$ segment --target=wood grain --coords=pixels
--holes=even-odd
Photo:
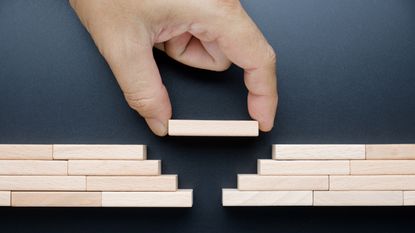
[[[222,121],[214,120],[169,120],[168,125],[168,134],[171,136],[259,136],[259,127],[257,121],[240,121],[220,120]]]
[[[102,192],[102,206],[105,207],[192,207],[193,201],[192,190],[178,190],[175,192]]]
[[[21,191],[82,191],[86,189],[86,178],[83,176],[0,176],[0,190],[5,190],[12,191],[16,190]]]
[[[380,144],[378,145],[375,144],[371,145],[366,145],[366,157],[367,159],[371,159],[390,160],[388,159],[396,160],[401,159],[406,160],[415,159],[415,144]]]
[[[177,191],[177,175],[163,175],[159,176],[87,176],[87,190],[90,191]]]
[[[79,145],[53,145],[53,159],[72,160],[101,160],[105,159],[112,160],[146,160],[146,145],[83,145]]]
[[[402,192],[404,193],[404,205],[409,206],[415,206],[415,191],[406,191]]]
[[[254,175],[238,174],[238,190],[259,191],[277,191],[284,190],[288,191],[311,190],[328,190],[328,176],[264,176]]]
[[[258,174],[261,175],[336,175],[345,175],[349,174],[349,167],[350,161],[345,161],[341,160],[335,161],[290,161],[268,160],[258,160]]]
[[[280,160],[344,160],[365,159],[365,145],[337,145],[333,144],[321,145],[294,144],[293,144],[278,144],[273,146],[273,159]]]
[[[10,206],[11,204],[11,192],[9,191],[0,191],[0,206]]]
[[[313,205],[318,206],[398,206],[403,205],[403,191],[314,191],[314,200]]]
[[[370,190],[389,191],[412,190],[415,190],[415,176],[411,175],[372,175],[363,175],[359,176],[358,175],[354,176],[330,176],[330,190],[351,190],[349,191],[357,190],[372,191]]]
[[[57,161],[35,160],[0,160],[0,175],[46,175],[52,176],[57,175],[67,175],[67,161]]]
[[[132,160],[68,160],[68,175],[113,175],[117,176],[134,175],[160,175],[161,171],[161,165],[160,160],[142,160],[144,161]]]
[[[313,201],[312,195],[313,197],[312,191],[241,191],[234,189],[223,189],[222,194],[222,202],[223,206],[311,206]]]
[[[101,192],[12,192],[12,206],[29,207],[100,207],[102,202],[101,199]]]
[[[351,161],[350,165],[351,167],[351,174],[354,175],[415,175],[415,160],[358,160],[354,161]]]
[[[21,144],[1,144],[0,147],[0,160],[20,160],[24,159],[35,160],[33,159],[40,160],[51,160],[52,158],[52,145],[41,145]]]

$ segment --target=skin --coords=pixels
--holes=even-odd
[[[276,54],[261,32],[237,0],[70,0],[71,5],[92,37],[99,50],[110,66],[119,84],[130,107],[136,110],[146,121],[150,128],[156,135],[163,136],[167,134],[167,123],[173,113],[168,94],[160,76],[159,71],[153,56],[153,47],[160,49],[172,58],[188,66],[215,71],[225,71],[232,63],[244,69],[244,82],[249,92],[247,100],[249,113],[251,117],[259,122],[260,130],[266,132],[271,130],[273,126],[278,102],[276,72]]]

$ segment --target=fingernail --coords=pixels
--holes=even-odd
[[[150,128],[153,132],[154,133],[159,136],[165,136],[167,133],[167,124],[163,123],[161,120],[154,118],[148,118],[150,119],[146,119],[146,121]]]

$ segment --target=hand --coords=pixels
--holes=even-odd
[[[273,126],[277,105],[276,68],[276,56],[274,51],[255,24],[244,10],[239,1],[233,0],[70,0],[71,5],[78,15],[81,21],[91,35],[99,50],[110,66],[120,86],[129,105],[141,115],[155,134],[162,136],[167,135],[167,123],[172,114],[171,106],[168,94],[162,81],[152,53],[153,46],[162,50],[170,57],[182,63],[193,67],[216,71],[224,71],[233,63],[244,69],[244,81],[249,92],[248,97],[248,108],[250,116],[259,122],[260,131],[270,131]]]

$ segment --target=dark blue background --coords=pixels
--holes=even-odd
[[[236,173],[255,173],[257,158],[271,158],[271,143],[415,143],[415,2],[410,0],[312,0],[272,0],[242,1],[244,5],[279,54],[279,85],[280,101],[278,118],[274,130],[255,139],[181,138],[158,138],[150,132],[142,119],[127,106],[110,70],[66,1],[42,0],[0,0],[0,143],[132,143],[149,145],[149,159],[163,159],[163,173],[179,173],[180,188],[194,188],[194,207],[189,209],[91,208],[0,208],[0,232],[250,232],[414,232],[415,209],[411,207],[347,208],[286,207],[266,208],[222,208],[221,203],[221,188],[236,187]],[[223,73],[208,72],[183,66],[156,52],[156,58],[172,101],[175,118],[212,119],[247,119],[246,96],[241,70],[234,67]]]

